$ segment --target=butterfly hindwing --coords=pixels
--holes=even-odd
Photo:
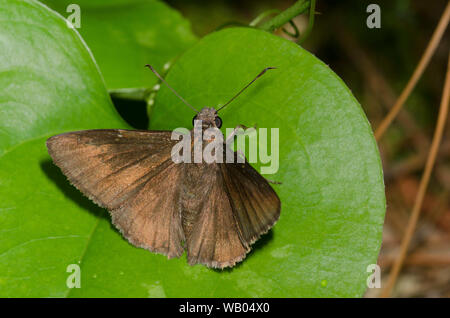
[[[277,195],[266,179],[259,174],[246,160],[244,163],[238,163],[235,159],[235,163],[220,164],[221,169],[225,186],[236,221],[239,226],[240,236],[245,246],[249,246],[255,242],[260,236],[268,231],[275,223],[279,219],[281,207],[281,203]]]
[[[111,211],[113,223],[120,229],[122,233],[133,245],[166,255],[170,258],[181,256],[184,250],[181,244],[184,239],[184,234],[181,223],[181,215],[179,207],[179,188],[177,185],[180,181],[182,169],[177,165],[171,164],[166,168],[158,172],[150,181],[143,184],[141,188],[120,207]]]
[[[195,189],[182,188],[183,193],[182,197],[187,197],[190,193],[194,197],[190,200],[185,200],[183,206],[183,224],[185,229],[186,239],[187,256],[189,264],[193,265],[198,263],[206,265],[210,267],[221,268],[233,265],[244,258],[249,249],[243,244],[239,236],[239,231],[224,185],[219,165],[202,163],[203,164],[191,164],[185,165],[186,175],[191,176],[201,176],[205,183],[195,191]]]
[[[270,229],[279,218],[281,206],[278,196],[268,183],[248,162],[240,163],[223,163],[186,165],[187,175],[195,176],[204,178],[203,191],[194,191],[195,199],[189,202],[198,202],[191,207],[190,211],[197,211],[194,216],[188,214],[189,209],[184,211],[183,216],[188,216],[190,229],[185,231],[186,236],[188,259],[190,264],[201,263],[211,267],[221,268],[232,266],[243,259],[250,250],[250,245]],[[237,159],[237,153],[234,153],[235,159]]]

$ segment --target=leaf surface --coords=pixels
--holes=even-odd
[[[196,36],[192,33],[189,22],[182,17],[178,12],[162,2],[154,0],[116,0],[112,1],[96,0],[82,0],[76,2],[80,9],[80,20],[81,24],[78,30],[92,51],[105,79],[108,89],[113,90],[128,88],[148,88],[157,83],[157,79],[144,67],[147,63],[162,68],[167,63],[172,63],[175,58],[197,41]],[[65,17],[70,18],[74,11],[67,12],[68,6],[75,2],[72,0],[44,0],[45,3]]]

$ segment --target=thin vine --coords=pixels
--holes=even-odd
[[[262,24],[259,28],[268,32],[272,32],[281,27],[297,16],[307,11],[310,7],[311,1],[309,0],[299,0],[293,5],[287,9],[283,11],[268,21]]]

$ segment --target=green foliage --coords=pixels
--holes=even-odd
[[[274,186],[282,201],[281,217],[274,229],[257,242],[246,260],[231,270],[217,271],[199,265],[190,267],[185,258],[168,260],[164,257],[132,246],[111,226],[108,212],[97,207],[74,188],[51,162],[45,147],[45,138],[61,132],[92,128],[128,128],[114,109],[95,62],[78,34],[67,27],[63,19],[33,0],[7,0],[0,10],[0,231],[0,296],[7,297],[177,297],[257,297],[314,297],[361,296],[366,287],[367,265],[375,263],[380,245],[385,206],[381,164],[370,127],[359,105],[343,82],[322,62],[295,44],[266,32],[245,28],[233,28],[214,33],[204,38],[178,60],[166,78],[190,103],[198,107],[221,105],[265,66],[278,66],[260,79],[240,97],[221,112],[225,128],[240,125],[280,128],[280,168],[277,174],[267,177],[284,183]],[[190,125],[193,113],[164,87],[158,92],[151,115],[150,128],[167,129]],[[68,264],[81,264],[81,289],[67,289]],[[92,49],[104,73],[113,62],[102,58],[101,50]],[[126,62],[117,57],[116,66],[127,73]],[[136,82],[116,80],[110,72],[112,86]],[[144,64],[150,62],[156,51],[147,56]],[[138,85],[151,84],[143,79]],[[166,57],[158,57],[157,61],[165,61]]]
[[[160,1],[152,0],[119,0],[111,1],[95,0],[79,0],[75,2],[80,6],[81,14],[81,24],[80,33],[93,53],[95,58],[99,65],[106,82],[108,89],[115,89],[149,87],[158,81],[143,66],[151,61],[155,67],[162,68],[165,63],[171,62],[180,54],[195,42],[196,38],[191,32],[189,24],[179,13]],[[71,15],[65,11],[67,7],[74,0],[44,0],[45,3],[65,17]]]

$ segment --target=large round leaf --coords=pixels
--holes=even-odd
[[[69,185],[58,169],[52,165],[45,144],[46,139],[52,135],[66,131],[93,128],[126,127],[114,109],[97,66],[78,33],[67,27],[64,19],[37,2],[26,0],[4,0],[0,10],[0,212],[0,296],[18,297],[23,296],[64,296],[69,291],[65,283],[67,277],[66,268],[70,263],[78,263],[84,255],[94,229],[99,223],[99,215],[105,215],[102,210],[96,207]]]
[[[277,173],[266,177],[283,183],[274,186],[282,202],[281,217],[271,233],[264,237],[245,261],[234,269],[225,272],[211,270],[201,266],[188,267],[184,258],[167,262],[163,277],[166,293],[171,296],[233,296],[286,297],[361,296],[366,288],[367,266],[376,262],[380,246],[385,207],[384,188],[379,154],[370,126],[360,106],[342,80],[322,62],[296,44],[262,31],[246,28],[232,28],[209,35],[183,56],[172,68],[166,80],[191,104],[198,108],[223,104],[265,67],[273,66],[278,68],[267,73],[236,100],[220,112],[225,127],[233,128],[239,124],[264,128],[279,128],[280,167]],[[195,113],[177,99],[166,87],[157,96],[150,123],[150,129],[163,129],[189,126]]]
[[[76,1],[70,0],[41,0],[66,17],[69,17],[74,11],[67,12],[68,6],[73,3],[79,4],[81,26],[79,31],[92,51],[99,65],[106,82],[108,89],[134,88],[149,87],[153,86],[157,81],[145,67],[145,64],[152,64],[161,68],[182,53],[196,41],[196,37],[192,32],[188,21],[183,18],[179,13],[160,1],[154,0],[80,0]]]

